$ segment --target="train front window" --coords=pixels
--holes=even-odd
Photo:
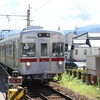
[[[24,43],[22,44],[21,45],[21,56],[31,57],[35,57],[36,55],[35,48],[35,44],[33,43]]]
[[[55,56],[64,56],[64,43],[53,43],[52,46],[52,55]]]

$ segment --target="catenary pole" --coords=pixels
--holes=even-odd
[[[30,3],[29,5],[29,9],[27,11],[27,26],[30,26]]]

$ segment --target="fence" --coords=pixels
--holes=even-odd
[[[82,79],[83,82],[85,82],[90,85],[90,84],[93,85],[98,85],[97,78],[97,76],[95,75],[88,74],[75,71],[74,71],[67,69],[66,71],[70,76],[73,75],[74,77],[78,77],[78,79]]]

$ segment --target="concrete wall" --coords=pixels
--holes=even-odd
[[[100,76],[100,55],[89,55],[87,56],[86,57],[86,64],[87,72],[88,74],[97,75],[99,78]]]

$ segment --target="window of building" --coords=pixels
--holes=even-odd
[[[87,55],[87,50],[84,50],[84,55]]]
[[[78,50],[75,50],[75,54],[77,55],[78,54]]]
[[[65,44],[65,52],[67,52],[68,48],[68,44]]]

